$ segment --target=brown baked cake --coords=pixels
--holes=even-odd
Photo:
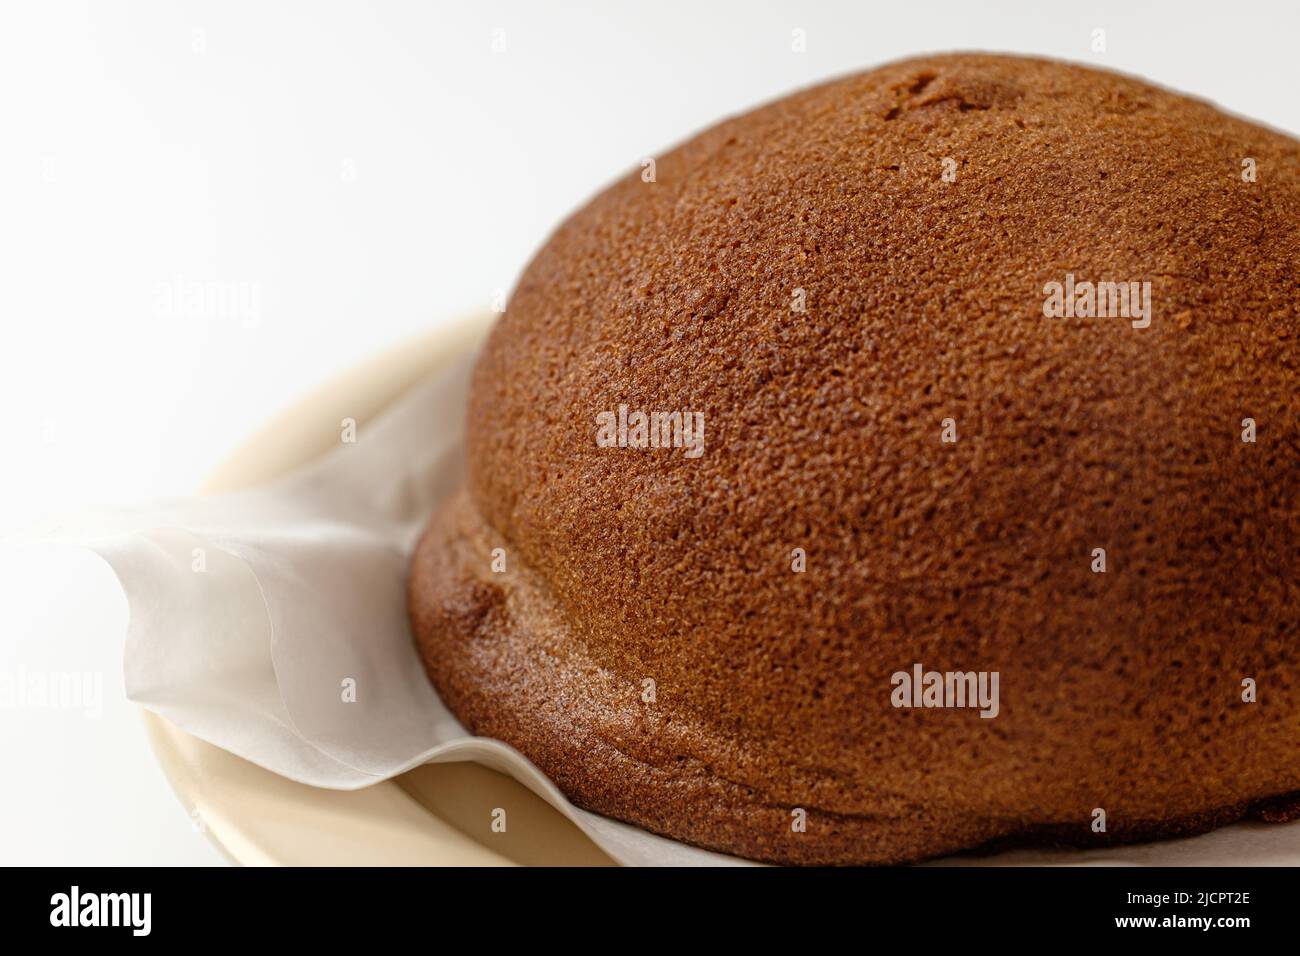
[[[1288,819],[1300,784],[1300,406],[1300,145],[1294,139],[1130,77],[1055,62],[994,55],[952,55],[905,61],[822,85],[719,124],[617,181],[561,226],[529,265],[478,361],[468,408],[468,482],[434,517],[413,558],[408,597],[415,636],[434,686],[467,727],[517,746],[579,805],[698,846],[766,861],[895,864],[1007,841],[1093,846],[1204,830],[1250,815]]]

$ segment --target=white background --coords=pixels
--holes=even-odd
[[[303,392],[383,348],[492,303],[560,219],[601,185],[721,116],[826,77],[928,50],[983,49],[1038,53],[1135,72],[1293,133],[1300,129],[1297,3],[896,3],[649,2],[625,3],[71,3],[2,1],[0,29],[0,409],[5,422],[0,477],[0,532],[86,504],[188,494],[240,439]],[[103,674],[103,715],[0,706],[0,863],[216,863],[221,859],[189,821],[151,758],[136,709],[123,699],[120,662],[127,610],[110,572],[95,556],[13,546],[0,550],[0,676],[52,670]],[[187,283],[256,294],[256,310],[171,308],[159,294]],[[806,31],[807,52],[791,51],[796,28]],[[1095,29],[1105,29],[1106,52],[1092,50]]]

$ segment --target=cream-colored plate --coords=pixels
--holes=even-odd
[[[352,792],[323,790],[290,781],[183,732],[158,715],[143,712],[151,744],[173,788],[198,825],[235,862],[251,865],[507,865],[511,864],[612,865],[612,861],[554,809],[513,779],[470,762],[426,765],[383,783]],[[369,417],[378,413],[418,379],[477,346],[492,318],[481,316],[406,344],[360,366],[285,411],[233,453],[208,480],[203,490],[209,494],[251,487],[284,474],[326,452],[337,443],[337,422],[344,417]],[[505,807],[512,825],[506,833],[490,832],[491,810]]]

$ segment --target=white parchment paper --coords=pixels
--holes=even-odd
[[[436,502],[456,488],[463,474],[462,423],[471,357],[419,384],[348,443],[284,479],[252,491],[158,503],[80,516],[49,536],[89,546],[111,563],[131,606],[124,661],[128,697],[191,734],[295,781],[324,788],[353,789],[371,785],[427,761],[472,760],[511,775],[546,799],[619,863],[661,865],[740,864],[747,862],[693,848],[574,807],[530,762],[502,742],[469,736],[427,682],[406,622],[404,583],[408,554]],[[1282,826],[1246,822],[1195,838],[1094,851],[1020,850],[989,857],[958,857],[937,864],[1300,864],[1300,822]],[[357,702],[339,707],[343,679],[356,680]]]

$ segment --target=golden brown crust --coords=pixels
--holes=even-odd
[[[525,272],[476,369],[468,418],[468,489],[436,516],[413,559],[411,620],[431,677],[448,704],[471,728],[518,746],[581,805],[699,845],[762,859],[796,862],[900,862],[1020,837],[1091,845],[1215,827],[1300,786],[1300,520],[1296,367],[1300,327],[1300,148],[1294,140],[1133,79],[1062,64],[997,56],[946,56],[900,63],[815,88],[719,125],[657,160],[653,184],[629,174],[562,225]],[[647,410],[699,409],[707,416],[705,453],[596,447],[596,416],[623,403]],[[891,675],[917,662],[929,669],[1000,672],[1001,713],[987,721],[971,710],[891,707]],[[1043,318],[1043,285],[1065,276],[1152,282],[1153,321]],[[1258,703],[1240,701],[1244,677],[1258,681]],[[808,810],[807,832],[791,832],[791,809]],[[1239,440],[1245,417],[1258,421],[1258,442]],[[956,420],[957,443],[940,442],[942,419]],[[807,572],[791,573],[792,549],[807,550]],[[1107,573],[1090,569],[1095,547],[1107,549]],[[492,548],[504,548],[508,570],[492,572]],[[1106,809],[1107,832],[1093,832],[1093,809]],[[1256,161],[1257,181],[1240,178],[1244,157]],[[801,288],[807,312],[789,308]]]

